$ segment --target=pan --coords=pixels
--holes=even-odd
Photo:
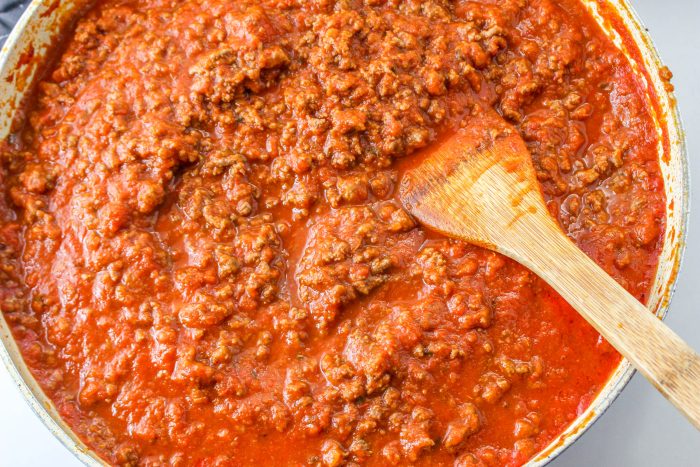
[[[666,316],[682,261],[684,249],[689,206],[689,182],[687,156],[683,130],[672,88],[666,79],[668,75],[644,26],[626,0],[581,0],[606,34],[627,57],[634,71],[638,76],[659,136],[658,155],[665,186],[667,223],[663,249],[647,306],[661,319]],[[13,131],[12,125],[18,119],[24,97],[31,91],[34,80],[40,76],[44,59],[59,40],[60,35],[87,4],[84,0],[34,0],[27,8],[0,51],[0,140]],[[107,465],[80,440],[62,420],[52,403],[42,391],[25,364],[2,313],[0,313],[0,357],[21,392],[33,410],[51,432],[83,463],[90,466]],[[581,436],[605,411],[620,393],[633,375],[634,370],[628,361],[623,359],[590,406],[573,421],[552,443],[529,462],[530,466],[542,466],[550,462]]]

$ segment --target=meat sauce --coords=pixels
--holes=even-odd
[[[654,275],[665,226],[664,193],[658,162],[656,130],[636,75],[577,0],[266,0],[262,1],[100,0],[78,19],[27,105],[25,121],[2,148],[0,219],[0,295],[3,313],[33,374],[71,428],[109,464],[158,466],[301,465],[398,465],[513,466],[523,464],[560,434],[592,401],[620,360],[620,356],[547,285],[525,268],[496,253],[438,235],[417,225],[396,199],[397,185],[423,149],[458,128],[478,104],[490,106],[514,125],[528,145],[550,212],[574,241],[638,299],[645,301]]]

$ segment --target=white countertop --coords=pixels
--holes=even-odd
[[[642,467],[661,466],[668,467],[700,465],[700,433],[696,431],[641,376],[637,375],[603,417],[578,441],[550,465],[557,467],[589,466]],[[700,77],[700,40],[698,25],[700,21],[700,0],[632,0],[655,41],[662,58],[674,73],[674,83],[686,129],[692,180],[700,184]],[[0,467],[48,466],[57,467],[77,467],[81,465],[48,431],[31,411],[5,370],[0,365]],[[695,348],[700,349],[700,234],[700,213],[692,216],[685,259],[667,323]],[[692,205],[700,210],[700,185],[696,185],[692,195]]]

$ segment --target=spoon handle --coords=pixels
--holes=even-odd
[[[633,364],[651,383],[700,430],[700,357],[683,340],[621,286],[572,242],[548,215],[530,215],[512,227],[520,231],[508,236],[511,240],[497,249],[503,253],[522,263],[542,278],[551,286],[591,324],[604,338]]]

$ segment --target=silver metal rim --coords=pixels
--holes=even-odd
[[[43,393],[31,375],[26,369],[15,347],[12,335],[0,334],[0,357],[16,385],[33,411],[55,437],[85,465],[97,467],[107,465],[79,439],[61,419],[50,401]],[[538,467],[546,465],[557,457],[587,431],[611,405],[631,379],[635,371],[627,360],[623,359],[616,370],[587,411],[582,414],[549,446],[528,463],[529,466]],[[677,267],[680,272],[684,258],[690,206],[690,179],[685,138],[682,121],[677,106],[672,105],[671,110],[666,117],[667,126],[674,129],[679,136],[678,141],[669,141],[671,148],[675,148],[680,165],[681,205],[676,210],[681,218],[677,241]],[[33,0],[13,29],[0,53],[0,70],[4,70],[11,51],[16,48],[31,22],[48,0]],[[640,34],[646,43],[636,43],[640,49],[645,50],[656,64],[660,64],[661,60],[651,38],[637,14],[626,0],[615,0],[623,6],[625,11],[620,13],[628,15],[630,22]],[[665,305],[659,307],[657,314],[662,319],[666,316],[677,282],[677,276],[667,284]],[[0,312],[0,320],[5,320]],[[18,356],[14,359],[12,353]]]

